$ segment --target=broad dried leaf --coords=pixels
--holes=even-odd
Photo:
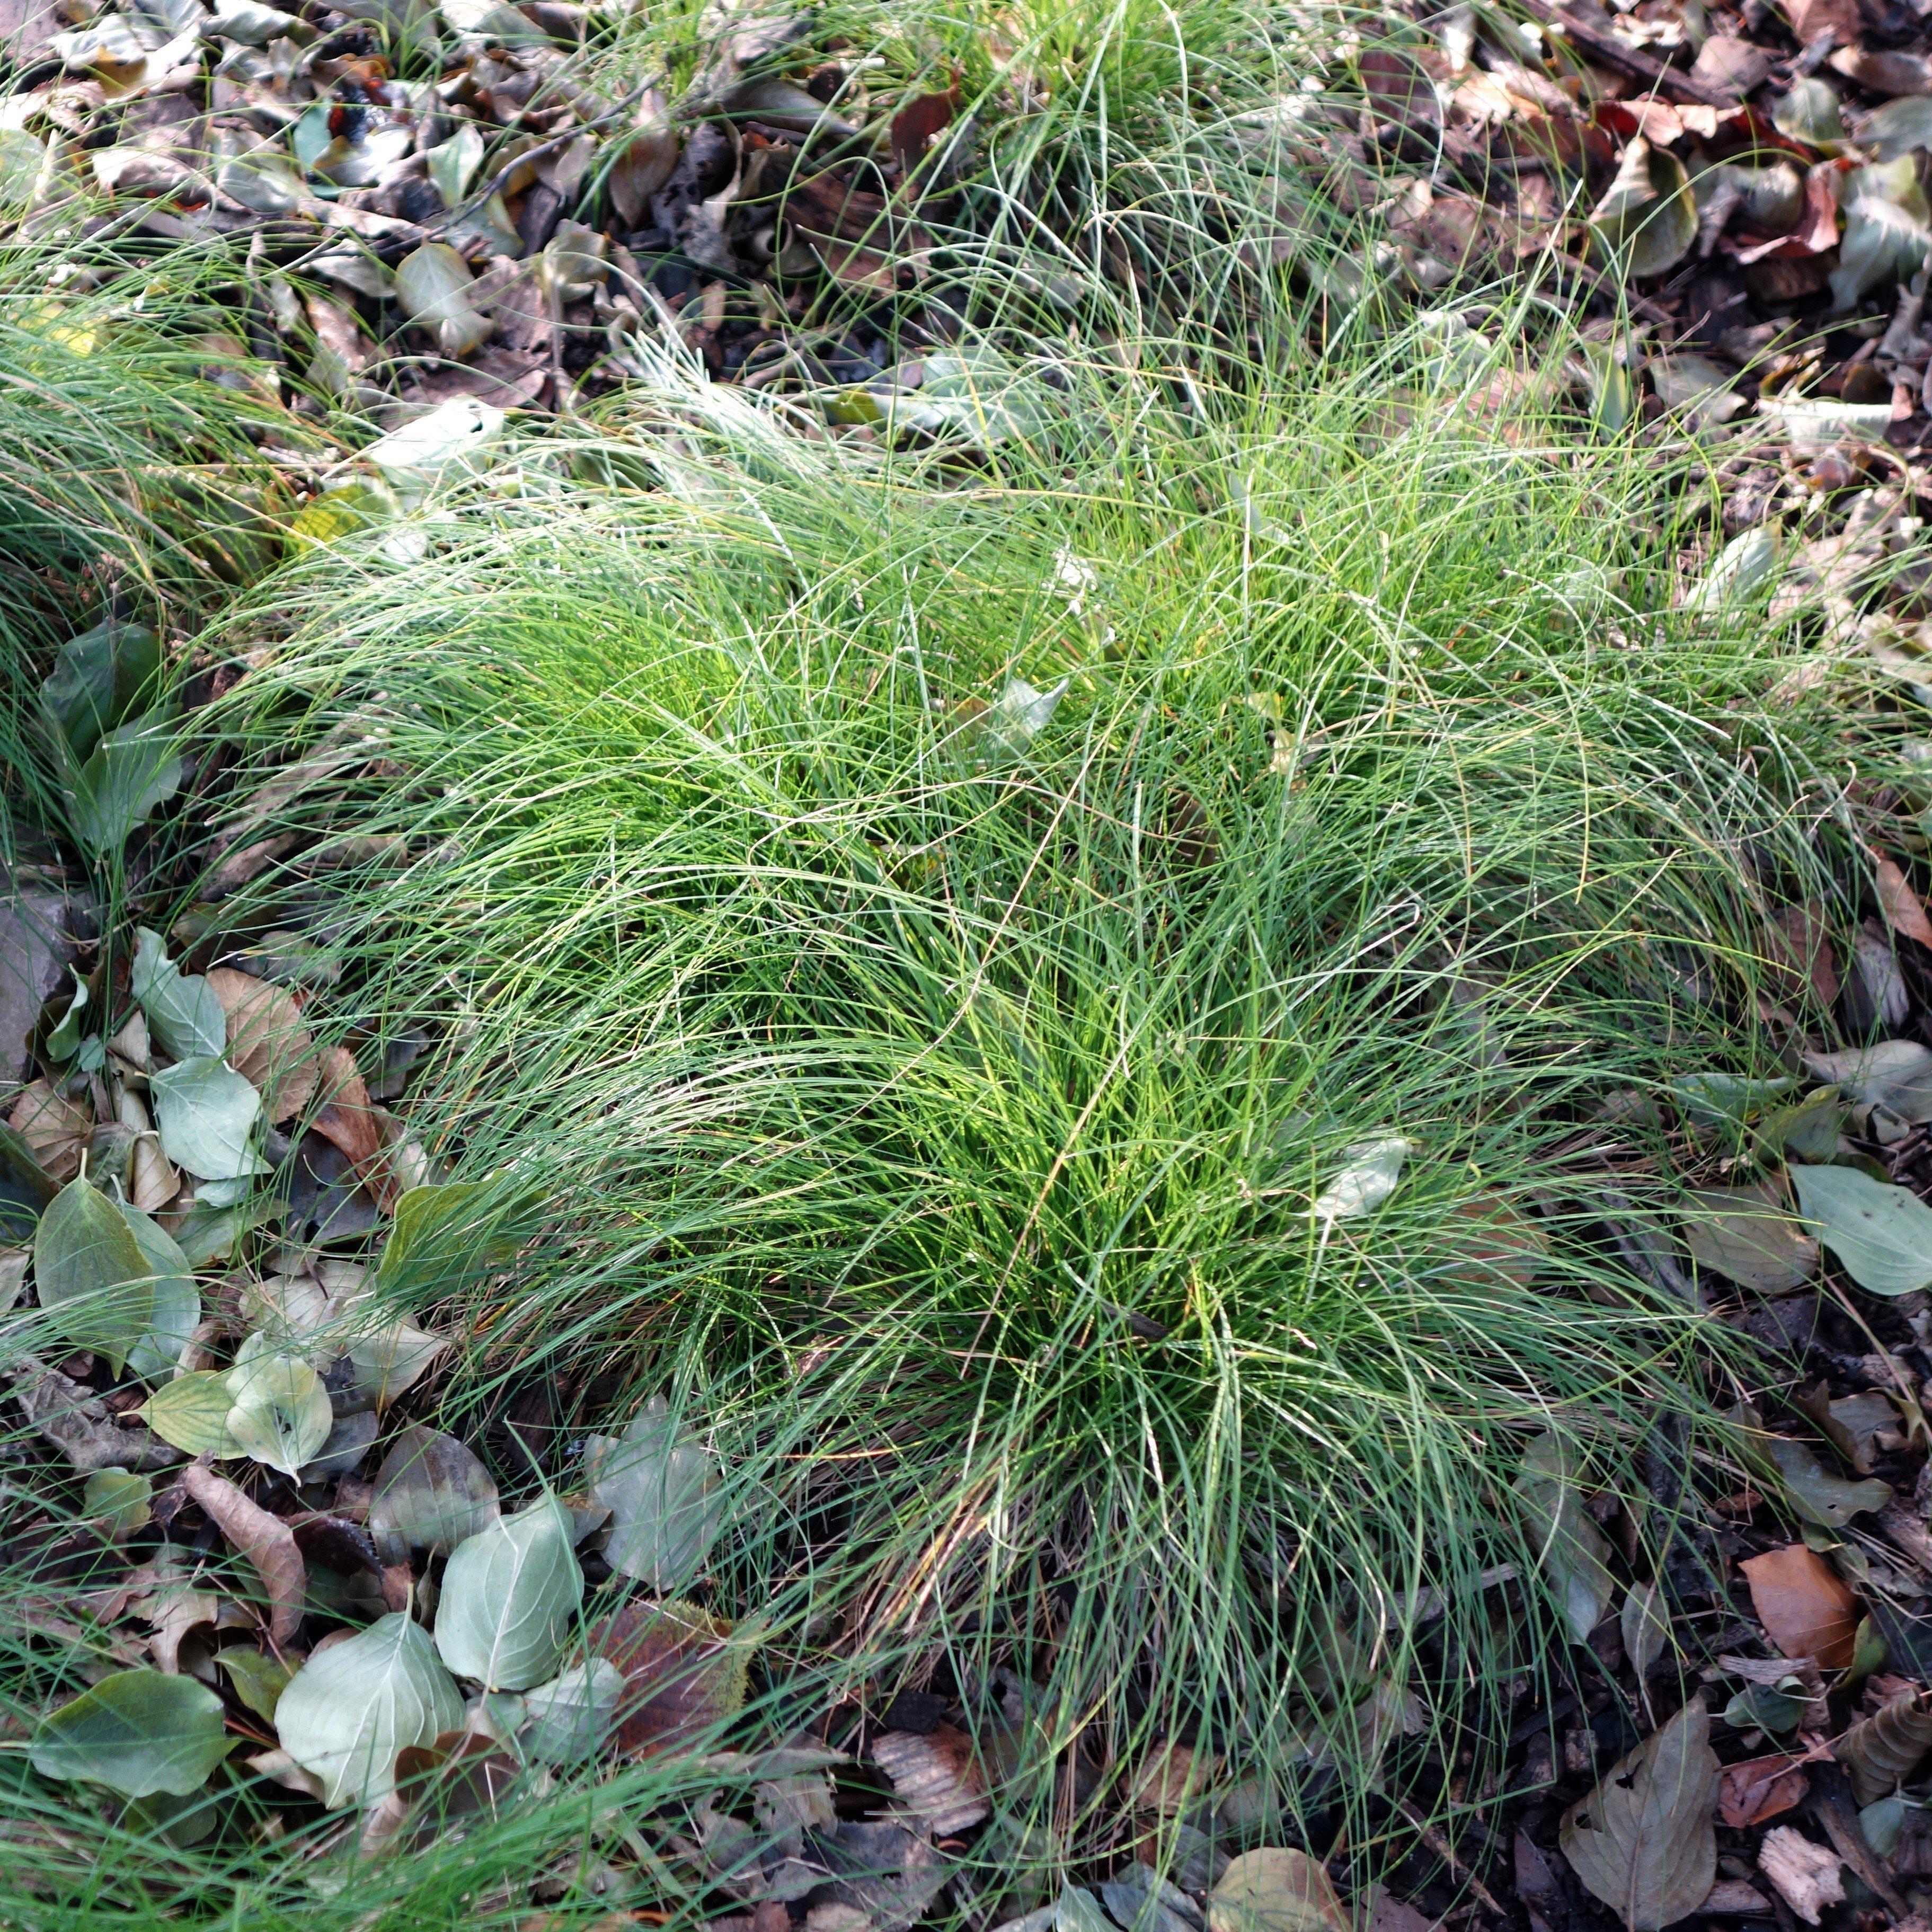
[[[1406,1159],[1414,1144],[1403,1138],[1390,1136],[1356,1144],[1348,1150],[1350,1163],[1334,1178],[1314,1200],[1311,1211],[1316,1220],[1327,1224],[1367,1214],[1386,1201],[1395,1190]]]
[[[1820,1237],[1859,1286],[1871,1293],[1896,1296],[1932,1286],[1932,1210],[1907,1188],[1882,1184],[1856,1168],[1792,1164],[1790,1169],[1804,1219],[1816,1225]]]
[[[886,1732],[875,1738],[872,1748],[872,1759],[891,1778],[895,1796],[909,1813],[922,1821],[936,1838],[952,1835],[984,1820],[992,1812],[984,1778],[970,1738],[955,1727],[941,1722],[929,1732]]]
[[[1574,1640],[1583,1642],[1607,1611],[1616,1588],[1606,1564],[1609,1546],[1584,1508],[1567,1448],[1552,1434],[1544,1434],[1527,1446],[1514,1488],[1521,1503],[1526,1530],[1538,1548],[1538,1560],[1553,1581]]]
[[[283,1748],[303,1768],[322,1780],[324,1803],[330,1808],[377,1802],[394,1788],[396,1754],[406,1746],[432,1746],[439,1736],[462,1724],[463,1700],[424,1632],[404,1612],[392,1612],[376,1620],[366,1630],[314,1653],[282,1692],[276,1711],[276,1731]]]
[[[1849,1772],[1857,1802],[1862,1806],[1876,1803],[1904,1783],[1932,1748],[1932,1691],[1916,1689],[1898,1696],[1846,1732],[1835,1746],[1836,1756]]]
[[[307,1588],[306,1565],[289,1525],[248,1498],[234,1484],[197,1463],[182,1472],[182,1488],[221,1531],[235,1550],[254,1568],[261,1580],[271,1608],[270,1636],[277,1645],[286,1643],[294,1635],[302,1618]]]
[[[1301,1850],[1264,1846],[1232,1859],[1206,1900],[1208,1932],[1352,1932],[1352,1922],[1322,1865]]]
[[[1655,1932],[1685,1916],[1702,1903],[1717,1876],[1714,1811],[1721,1770],[1708,1742],[1709,1719],[1700,1698],[1693,1701],[1616,1766],[1594,1792],[1564,1814],[1558,1840],[1564,1854],[1588,1890],[1621,1916],[1632,1932]]]
[[[1828,1528],[1842,1528],[1856,1514],[1881,1510],[1892,1496],[1889,1486],[1874,1478],[1854,1484],[1828,1473],[1810,1451],[1798,1442],[1774,1436],[1764,1438],[1762,1445],[1781,1476],[1789,1498],[1801,1518]]]
[[[1838,1669],[1850,1665],[1856,1650],[1858,1612],[1857,1598],[1822,1558],[1800,1542],[1742,1562],[1756,1612],[1772,1644],[1787,1658],[1813,1658],[1822,1669]]]
[[[1675,156],[1640,137],[1630,140],[1612,184],[1589,218],[1602,248],[1619,262],[1623,274],[1640,278],[1661,274],[1683,259],[1696,239],[1698,218],[1687,171]]]
[[[32,1766],[44,1778],[101,1784],[131,1799],[164,1793],[186,1798],[200,1790],[230,1750],[220,1697],[194,1679],[145,1668],[112,1673],[44,1719],[34,1734],[32,1750]]]
[[[300,1009],[284,988],[231,968],[217,968],[206,977],[225,1014],[227,1059],[232,1067],[260,1091],[267,1118],[279,1124],[305,1106],[315,1093],[322,1070],[313,1040],[301,1024]]]
[[[1897,863],[1882,855],[1874,860],[1874,884],[1887,922],[1898,934],[1932,948],[1932,920],[1928,920],[1923,903]],[[1927,242],[1932,245],[1932,233],[1928,233]]]
[[[628,1681],[618,1712],[618,1748],[626,1755],[652,1756],[682,1748],[704,1738],[738,1712],[744,1702],[751,1646],[730,1624],[686,1603],[671,1600],[628,1604],[592,1628],[590,1648],[617,1666]]]
[[[448,1562],[442,1580],[435,1625],[436,1648],[452,1672],[494,1690],[524,1690],[544,1682],[552,1673],[575,1626],[585,1585],[573,1548],[573,1527],[569,1513],[549,1496],[534,1505],[501,1520],[458,1545]]]
[[[1932,1121],[1932,1048],[1914,1041],[1898,1040],[1830,1053],[1805,1053],[1803,1064],[1814,1076],[1838,1088],[1854,1103],[1881,1106],[1904,1120],[1915,1124]]]
[[[407,316],[434,332],[440,353],[458,360],[480,346],[493,332],[494,323],[476,309],[471,296],[476,279],[463,256],[446,243],[430,242],[417,249],[398,264],[394,294]]]
[[[1687,1198],[1689,1207],[1681,1227],[1684,1244],[1700,1265],[1766,1294],[1784,1294],[1802,1286],[1816,1273],[1820,1257],[1818,1244],[1802,1233],[1760,1186],[1695,1190]]]
[[[405,1561],[412,1546],[434,1554],[446,1553],[499,1520],[498,1487],[472,1451],[452,1436],[421,1425],[403,1431],[376,1470],[368,1526],[386,1564]]]
[[[1744,1828],[1762,1823],[1795,1808],[1807,1795],[1809,1784],[1804,1758],[1780,1752],[1731,1765],[1724,1771],[1720,1794],[1720,1814],[1724,1823],[1733,1828]]]

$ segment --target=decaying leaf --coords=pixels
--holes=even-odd
[[[163,1793],[184,1797],[198,1791],[229,1750],[220,1700],[211,1690],[190,1678],[142,1668],[113,1673],[44,1718],[34,1733],[32,1750],[33,1768],[45,1778],[101,1784],[130,1798],[140,1799]]]
[[[1559,1840],[1563,1853],[1588,1891],[1618,1913],[1633,1932],[1655,1932],[1687,1916],[1703,1901],[1717,1875],[1717,1853],[1713,1814],[1721,1772],[1708,1740],[1709,1717],[1696,1698],[1613,1768],[1594,1791],[1564,1814]]]
[[[430,242],[406,257],[397,267],[395,284],[396,298],[410,318],[432,331],[442,355],[460,358],[481,346],[493,332],[494,323],[476,308],[471,296],[476,278],[462,255],[446,243]]]
[[[874,1739],[872,1758],[891,1778],[896,1797],[910,1814],[922,1820],[936,1838],[954,1834],[982,1821],[992,1811],[983,1776],[970,1740],[964,1732],[942,1722],[928,1732],[887,1732]]]
[[[1856,1514],[1879,1510],[1892,1498],[1890,1486],[1874,1478],[1854,1484],[1828,1473],[1804,1445],[1784,1438],[1770,1436],[1762,1438],[1762,1446],[1781,1475],[1786,1494],[1800,1517],[1826,1528],[1843,1528]]]
[[[1888,1040],[1833,1053],[1806,1053],[1803,1064],[1814,1076],[1837,1087],[1846,1098],[1856,1103],[1881,1106],[1903,1120],[1916,1124],[1932,1120],[1932,1048],[1914,1041]]]
[[[1805,1758],[1781,1751],[1726,1766],[1723,1773],[1720,1796],[1720,1814],[1724,1823],[1733,1828],[1743,1828],[1763,1823],[1802,1803],[1809,1789]]]
[[[1630,141],[1611,186],[1591,215],[1591,226],[1605,251],[1619,262],[1625,274],[1640,278],[1663,274],[1684,257],[1696,239],[1697,214],[1685,167],[1675,156],[1639,137]]]
[[[1206,1901],[1208,1932],[1351,1932],[1352,1921],[1322,1865],[1300,1850],[1264,1847],[1233,1858],[1214,1886]]]
[[[687,1584],[701,1566],[720,1526],[723,1502],[717,1495],[717,1465],[694,1437],[682,1430],[662,1395],[650,1397],[621,1438],[591,1437],[586,1449],[586,1477],[591,1501],[611,1510],[611,1529],[604,1554],[613,1568],[641,1580],[661,1594]]]
[[[1606,1565],[1610,1548],[1584,1508],[1570,1451],[1556,1435],[1546,1433],[1527,1445],[1514,1488],[1539,1561],[1552,1580],[1574,1640],[1583,1642],[1608,1610],[1616,1588]]]
[[[314,1096],[321,1075],[321,1064],[312,1040],[301,1023],[300,1008],[286,989],[232,968],[217,968],[207,974],[207,985],[220,1004],[225,1018],[226,1055],[230,1066],[260,1092],[266,1118],[278,1124],[303,1108]]]
[[[262,1582],[271,1607],[270,1635],[275,1644],[286,1643],[293,1636],[302,1621],[306,1593],[306,1565],[289,1525],[248,1498],[235,1484],[206,1467],[195,1463],[184,1470],[181,1480],[188,1495],[221,1531],[235,1550],[254,1568]]]
[[[303,1360],[245,1345],[225,1379],[232,1406],[225,1422],[230,1439],[251,1458],[293,1476],[321,1449],[332,1431],[334,1416],[328,1393],[314,1370]]]
[[[402,1612],[378,1618],[367,1630],[315,1652],[283,1690],[276,1709],[276,1730],[283,1748],[296,1762],[322,1780],[324,1802],[331,1808],[377,1802],[394,1789],[396,1754],[406,1745],[427,1746],[462,1723],[462,1699],[424,1630]]]
[[[473,1454],[454,1437],[417,1425],[402,1432],[377,1468],[369,1511],[368,1527],[386,1564],[406,1561],[412,1545],[436,1554],[446,1552],[498,1520],[498,1487]]]
[[[1332,1178],[1314,1200],[1311,1211],[1317,1220],[1326,1224],[1368,1214],[1386,1201],[1396,1189],[1406,1158],[1413,1150],[1413,1143],[1406,1138],[1390,1136],[1358,1144],[1348,1149],[1348,1164]]]
[[[593,1627],[590,1634],[590,1652],[614,1663],[626,1676],[626,1690],[618,1708],[618,1745],[626,1755],[650,1756],[688,1746],[718,1727],[743,1705],[751,1646],[730,1624],[685,1602],[668,1600],[628,1604]]]
[[[1862,1806],[1875,1803],[1906,1781],[1932,1748],[1932,1692],[1917,1689],[1902,1694],[1847,1731],[1836,1745],[1836,1756],[1849,1772],[1857,1802]]]
[[[1850,1664],[1855,1652],[1859,1616],[1857,1598],[1825,1559],[1800,1542],[1742,1562],[1755,1611],[1772,1642],[1786,1658],[1814,1658],[1822,1669],[1840,1669]]]
[[[1763,1293],[1777,1294],[1794,1290],[1816,1274],[1819,1261],[1818,1244],[1801,1232],[1762,1187],[1754,1186],[1695,1190],[1689,1195],[1682,1230],[1684,1244],[1700,1265]]]
[[[572,1526],[568,1510],[548,1496],[533,1505],[499,1520],[458,1545],[445,1568],[435,1624],[436,1649],[452,1672],[494,1690],[524,1690],[549,1678],[574,1627],[584,1588],[584,1575],[574,1553]]]

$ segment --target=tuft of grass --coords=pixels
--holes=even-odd
[[[1348,1820],[1366,1874],[1401,1791],[1447,1817],[1449,1795],[1406,1782],[1465,1751],[1489,1766],[1506,1684],[1560,1656],[1485,1610],[1485,1573],[1517,1564],[1536,1629],[1551,1612],[1510,1488],[1526,1441],[1553,1427],[1616,1483],[1673,1418],[1700,1426],[1712,1324],[1617,1266],[1608,1224],[1654,1219],[1671,1198],[1655,1147],[1604,1108],[1709,1067],[1762,1071],[1751,1018],[1768,912],[1830,886],[1822,788],[1844,721],[1821,700],[1766,699],[1788,653],[1759,623],[1673,616],[1654,476],[1635,456],[1483,434],[1421,336],[1304,395],[1219,394],[1206,424],[1113,369],[1074,369],[1064,408],[976,484],[783,435],[776,407],[710,395],[668,362],[608,431],[503,464],[496,488],[452,496],[427,562],[337,551],[273,590],[292,632],[227,718],[266,780],[293,745],[372,732],[380,764],[287,806],[271,826],[383,838],[380,865],[322,886],[292,858],[224,909],[242,928],[309,916],[344,968],[331,1003],[373,1030],[430,1034],[411,1117],[454,1172],[542,1187],[549,1228],[505,1278],[454,1286],[436,1312],[471,1341],[441,1414],[470,1432],[539,1384],[588,1425],[663,1389],[730,1470],[732,1534],[712,1600],[759,1630],[774,1711],[935,1681],[1018,1730],[977,1883],[984,1911],[1022,1908],[1015,1864],[1060,1868],[1174,1826],[1124,1803],[1152,1750],[1177,1740],[1208,1756],[1237,1840],[1289,1834],[1325,1852]],[[1330,1221],[1313,1205],[1366,1147],[1408,1142],[1399,1188],[1374,1214]],[[1035,736],[1011,722],[1014,679],[1065,694]]]

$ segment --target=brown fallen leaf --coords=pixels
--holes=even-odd
[[[56,1181],[67,1182],[79,1173],[82,1155],[89,1142],[94,1126],[92,1114],[55,1091],[44,1078],[34,1081],[19,1093],[8,1116],[8,1124],[22,1136],[46,1172]]]
[[[1806,984],[1821,1007],[1831,1007],[1841,988],[1822,900],[1814,900],[1778,910],[1766,931],[1767,955],[1791,976],[1786,997]]]
[[[365,1163],[373,1161],[383,1148],[382,1124],[371,1106],[366,1085],[349,1050],[338,1046],[320,1049],[319,1090],[325,1100],[311,1124],[312,1130],[333,1144],[360,1174]]]
[[[313,1040],[301,1024],[300,1010],[286,990],[230,968],[216,968],[206,974],[207,983],[219,1000],[226,1016],[229,1064],[262,1093],[265,1113],[278,1124],[306,1106],[315,1091],[322,1072]]]
[[[1780,1826],[1768,1832],[1759,1851],[1759,1868],[1791,1909],[1804,1922],[1816,1926],[1823,1906],[1843,1902],[1845,1896],[1838,1855],[1806,1838],[1792,1827]]]
[[[1721,1880],[1714,1885],[1699,1910],[1707,1916],[1752,1916],[1771,1914],[1770,1902],[1746,1880]]]
[[[1885,917],[1896,933],[1932,948],[1932,921],[1928,920],[1922,901],[1908,881],[1902,869],[1891,859],[1880,856],[1874,862],[1874,884]]]
[[[1300,1850],[1264,1847],[1234,1858],[1208,1895],[1207,1918],[1209,1932],[1352,1932],[1352,1920],[1322,1864]]]
[[[896,1798],[938,1838],[951,1835],[983,1821],[991,1813],[984,1776],[968,1736],[955,1727],[941,1722],[928,1733],[888,1731],[874,1740],[871,1756],[891,1780]]]
[[[307,1591],[307,1568],[289,1524],[253,1502],[233,1484],[201,1464],[193,1464],[182,1472],[182,1486],[241,1555],[256,1569],[267,1592],[271,1606],[270,1637],[278,1646],[290,1641],[300,1625]]]
[[[591,1655],[604,1657],[623,1672],[628,1682],[616,1709],[616,1742],[622,1754],[648,1757],[674,1749],[712,1731],[742,1706],[750,1646],[736,1636],[734,1625],[686,1602],[668,1600],[629,1604],[592,1628],[588,1640]]]
[[[1754,1608],[1772,1643],[1786,1658],[1813,1658],[1825,1668],[1844,1668],[1853,1660],[1859,1615],[1857,1597],[1825,1559],[1800,1543],[1745,1559],[1740,1565],[1748,1583]]]
[[[1720,1814],[1724,1824],[1736,1829],[1761,1823],[1792,1809],[1802,1802],[1808,1791],[1808,1776],[1804,1768],[1807,1759],[1782,1752],[1731,1764],[1724,1769],[1720,1787]]]

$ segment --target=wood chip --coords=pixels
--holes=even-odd
[[[1780,1826],[1767,1833],[1759,1852],[1759,1868],[1796,1915],[1808,1924],[1819,1925],[1822,1907],[1843,1902],[1845,1896],[1838,1855],[1807,1839],[1792,1827]]]

